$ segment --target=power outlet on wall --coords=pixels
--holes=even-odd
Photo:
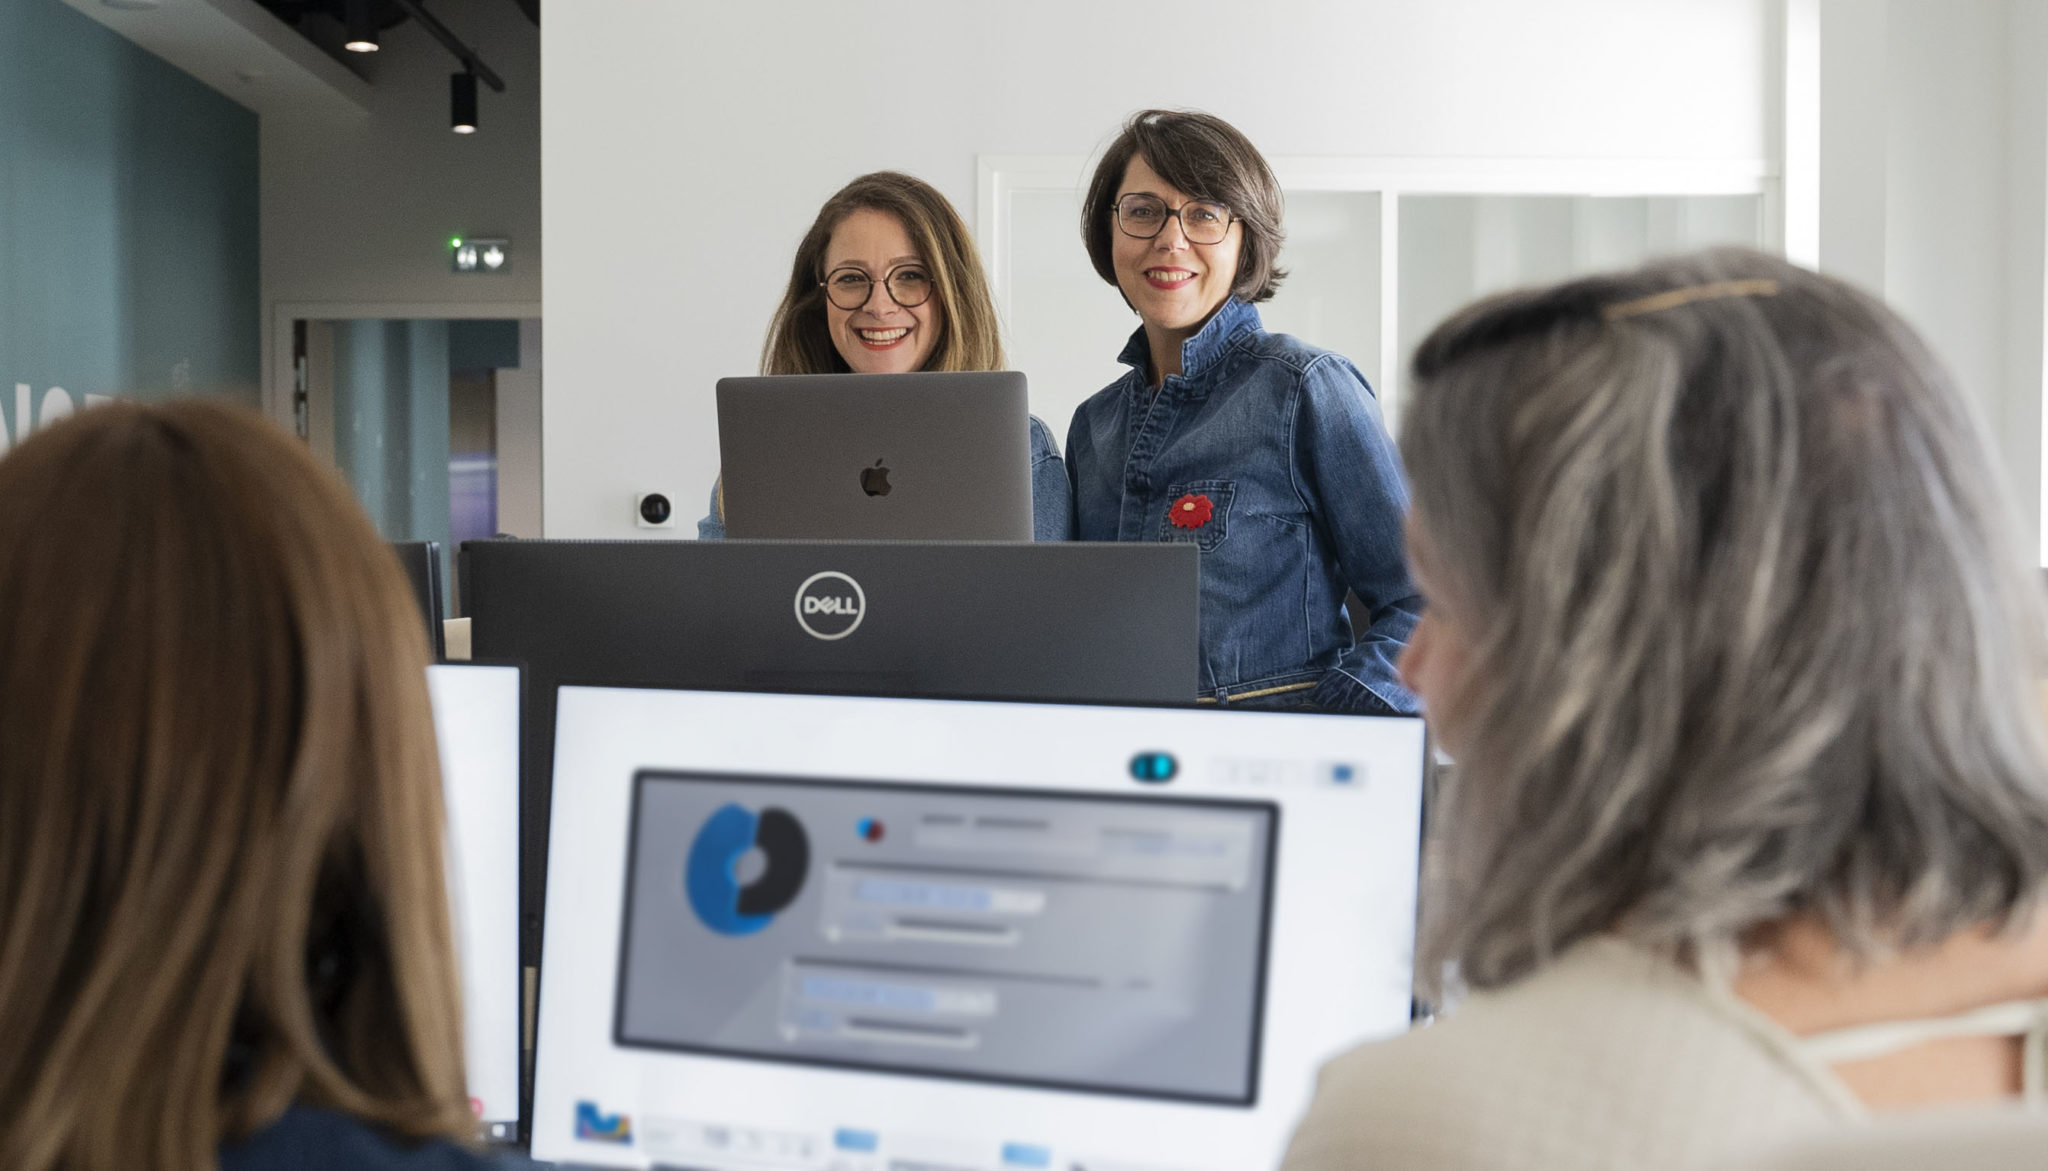
[[[671,529],[675,527],[673,499],[670,494],[658,491],[635,494],[635,523],[640,528]]]

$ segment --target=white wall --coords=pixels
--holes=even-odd
[[[281,382],[274,322],[278,303],[413,307],[408,316],[481,316],[462,307],[508,306],[499,316],[520,316],[542,299],[539,33],[510,0],[440,0],[432,10],[507,82],[506,94],[480,86],[480,131],[466,137],[449,131],[449,76],[458,69],[454,58],[413,21],[385,32],[381,51],[359,64],[371,83],[367,116],[265,115],[260,126],[261,218],[266,390],[274,396]],[[445,247],[452,235],[508,236],[513,244],[513,266],[502,276],[459,276],[451,272]]]
[[[498,531],[522,537],[539,537],[542,532],[542,321],[533,319],[520,321],[519,368],[496,371],[497,405],[495,438],[498,463],[497,498]]]
[[[922,175],[973,215],[977,154],[1072,155],[1098,149],[1128,112],[1150,105],[1199,106],[1231,119],[1270,155],[1750,160],[1768,155],[1777,0],[1432,0],[1287,0],[1261,5],[1194,0],[1174,8],[1051,0],[1025,5],[910,0],[878,15],[832,0],[756,5],[680,5],[667,0],[611,0],[551,6],[543,31],[543,181],[549,393],[545,400],[545,531],[555,537],[633,536],[633,494],[658,488],[692,503],[705,496],[717,462],[711,387],[718,376],[751,372],[794,245],[822,200],[853,174],[888,166]],[[1100,314],[1129,322],[1113,290],[1101,289]]]
[[[2048,565],[2048,475],[2043,475],[2043,454],[2048,451],[2048,410],[2044,410],[2044,394],[2048,388],[2048,299],[2048,0],[2019,0],[2011,6],[2005,31],[2007,84],[2005,240],[2005,377],[2000,429],[2011,434],[2003,454],[2022,506],[2037,505],[2034,529],[2043,565]]]
[[[2042,509],[2043,250],[2048,214],[2048,0],[1820,0],[1820,268],[1879,293],[1922,333],[1986,422],[2026,539],[2048,552]]]
[[[1823,214],[1819,218],[1817,268],[1878,293],[1884,289],[1889,181],[1887,166],[1891,97],[1895,85],[1889,74],[1889,0],[1820,0],[1818,161]]]
[[[2029,429],[2034,440],[2021,450],[2007,416],[2014,404],[2004,384],[2006,147],[2006,17],[2011,5],[2003,0],[1893,0],[1888,21],[1889,135],[1885,195],[1885,294],[1888,302],[1921,328],[2000,437],[2003,460],[2011,472],[2038,462],[2038,423]],[[2015,501],[2032,496],[2015,482]]]

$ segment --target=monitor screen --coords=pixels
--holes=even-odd
[[[637,776],[617,995],[619,1044],[1167,1098],[1242,1103],[1254,1100],[1259,977],[1263,973],[1271,851],[1278,809],[1270,803],[1203,801],[645,771]]]
[[[929,1168],[1235,1168],[1276,1165],[1321,1061],[1363,1038],[1403,1030],[1409,1021],[1424,738],[1419,720],[1064,705],[563,687],[560,693],[533,1146],[537,1158],[616,1166]]]
[[[518,667],[436,664],[428,669],[448,824],[448,878],[463,987],[465,1055],[470,1097],[484,1136],[498,1141],[515,1139],[520,1115],[521,981],[518,947],[519,748],[521,681]]]

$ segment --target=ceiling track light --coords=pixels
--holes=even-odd
[[[476,131],[478,123],[477,111],[478,105],[477,76],[472,71],[465,70],[451,74],[451,129],[458,134],[471,134]]]
[[[423,7],[420,0],[389,0],[412,17],[417,25],[441,44],[463,67],[495,92],[503,93],[506,87],[504,82],[473,50]]]
[[[362,53],[372,53],[380,50],[373,0],[346,0],[344,7],[345,40],[344,47],[351,52]]]

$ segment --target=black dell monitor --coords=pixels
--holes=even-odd
[[[437,541],[401,541],[389,543],[405,571],[414,596],[419,605],[426,628],[430,650],[435,661],[445,659],[443,592],[441,570],[441,546]]]
[[[522,955],[538,964],[550,797],[556,687],[564,683],[866,695],[1133,703],[1193,703],[1198,691],[1198,550],[1190,543],[1069,543],[488,540],[462,543],[460,576],[476,659],[525,663],[528,671],[522,754]]]

